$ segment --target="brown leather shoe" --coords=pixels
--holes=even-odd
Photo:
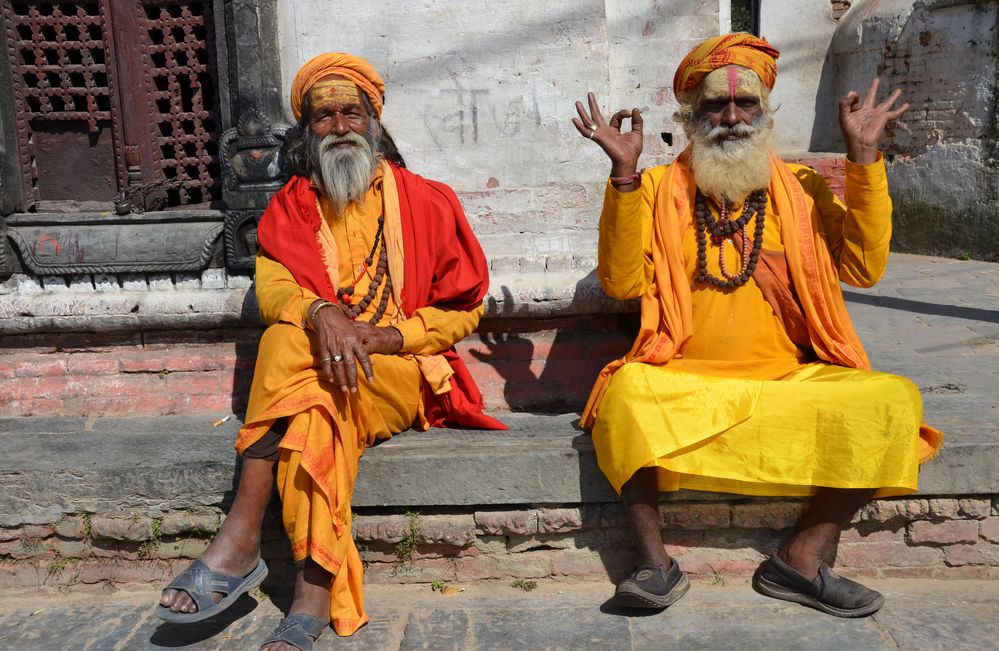
[[[799,603],[838,617],[862,617],[870,615],[879,610],[884,604],[884,596],[854,581],[837,576],[825,563],[821,564],[816,580],[809,580],[779,558],[776,552],[759,566],[753,576],[752,585],[755,591],[766,596]]]

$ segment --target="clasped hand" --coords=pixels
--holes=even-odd
[[[318,339],[318,350],[324,377],[344,392],[357,393],[358,364],[369,382],[375,382],[371,355],[378,354],[386,355],[398,353],[403,344],[400,332],[393,327],[378,327],[364,322],[352,321],[337,306],[319,310],[312,322]]]

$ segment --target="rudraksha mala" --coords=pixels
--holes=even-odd
[[[696,281],[711,284],[721,288],[733,288],[743,286],[753,274],[762,248],[765,217],[766,195],[764,190],[758,190],[750,194],[744,202],[742,214],[735,220],[728,220],[730,205],[727,200],[722,202],[719,220],[714,218],[702,193],[698,189],[695,201],[695,229],[697,241],[697,272]],[[742,264],[739,274],[729,274],[726,266],[723,242],[738,231],[742,240]],[[707,271],[707,234],[710,230],[713,245],[719,246],[719,266],[724,278],[718,278]],[[756,220],[752,245],[749,247],[746,229],[747,224],[755,214]]]
[[[374,313],[369,321],[370,325],[376,325],[387,308],[389,296],[392,290],[391,278],[388,274],[387,248],[383,239],[384,216],[378,216],[378,226],[371,251],[364,261],[361,271],[350,286],[342,287],[336,290],[337,299],[341,308],[350,319],[356,320],[359,315],[363,314],[374,299],[384,278],[385,284],[380,301]],[[374,256],[379,247],[381,243],[379,255],[374,275],[369,285],[367,293],[357,304],[353,304],[352,299],[356,285],[374,262]]]

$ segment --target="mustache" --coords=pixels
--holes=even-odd
[[[725,125],[721,125],[708,129],[705,135],[706,139],[712,142],[716,143],[733,137],[741,139],[749,138],[755,135],[759,130],[758,126],[742,123],[729,126]]]
[[[342,144],[352,144],[362,146],[370,144],[360,135],[353,132],[349,132],[341,136],[330,133],[322,139],[319,146],[321,152],[324,154],[336,146]]]

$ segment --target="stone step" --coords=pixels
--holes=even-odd
[[[219,427],[213,427],[213,415],[127,418],[0,418],[0,439],[5,453],[0,459],[0,526],[49,523],[65,514],[82,513],[164,511],[222,504],[232,489],[237,456],[231,446],[240,423],[235,417]],[[589,433],[577,429],[578,414],[557,415],[507,413],[497,414],[511,429],[505,432],[452,429],[406,432],[364,452],[353,502],[355,507],[447,507],[616,502],[615,494],[598,469]],[[919,494],[933,496],[991,495],[999,493],[999,444],[990,433],[951,429],[941,454],[922,469]]]

